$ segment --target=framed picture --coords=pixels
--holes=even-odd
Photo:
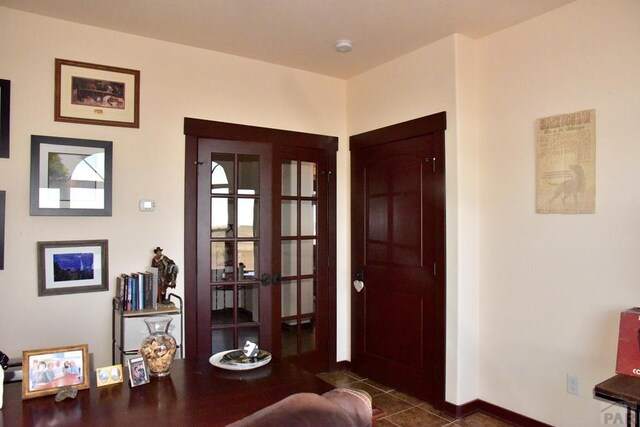
[[[57,393],[61,387],[73,386],[79,389],[88,389],[90,382],[88,374],[89,370],[89,357],[87,344],[73,346],[23,351],[22,362],[23,369],[22,398],[27,399]]]
[[[133,388],[140,385],[149,383],[150,379],[147,366],[144,357],[139,356],[128,359],[130,383]]]
[[[59,121],[88,124],[139,128],[140,71],[135,70],[60,59],[55,59],[55,109],[54,120]]]
[[[96,381],[97,387],[121,383],[123,382],[122,365],[120,364],[104,367],[96,369]]]
[[[56,216],[112,216],[112,141],[89,140],[32,135],[31,142],[30,215],[35,216],[47,215]]]
[[[10,152],[10,108],[10,81],[6,80],[0,79],[0,158],[9,158]]]
[[[5,222],[6,200],[6,191],[2,190],[4,191],[0,191],[0,270],[4,270],[4,261],[5,231]]]
[[[108,240],[87,240],[85,241],[66,241],[38,242],[38,295],[43,296],[89,292],[108,291],[109,287],[108,278]]]

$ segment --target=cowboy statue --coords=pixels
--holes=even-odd
[[[158,268],[158,304],[169,304],[170,302],[167,298],[167,288],[176,288],[176,283],[177,275],[179,271],[177,266],[173,260],[162,254],[163,249],[157,246],[154,250],[154,255],[150,266]]]

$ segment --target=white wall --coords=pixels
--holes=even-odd
[[[0,7],[0,78],[11,80],[11,158],[0,160],[0,189],[7,191],[5,269],[0,272],[0,312],[4,326],[0,331],[1,350],[13,357],[20,356],[22,350],[87,343],[98,367],[111,361],[111,324],[110,301],[114,291],[96,293],[37,297],[36,242],[55,240],[108,239],[110,277],[144,268],[149,263],[153,248],[159,245],[179,266],[183,266],[184,116],[336,136],[344,143],[346,114],[346,83],[342,80],[251,60],[32,15]],[[113,216],[100,218],[72,217],[30,217],[29,209],[30,138],[32,134],[114,141]],[[54,57],[141,70],[140,129],[62,123],[53,121]],[[344,210],[347,175],[338,170],[339,212]],[[137,203],[142,197],[158,201],[155,213],[141,213]],[[338,341],[338,355],[344,355],[349,345],[343,334]],[[340,240],[337,258],[344,259],[347,241]],[[343,298],[338,300],[339,313],[348,310]],[[177,294],[183,294],[184,284],[180,273]],[[347,234],[339,222],[338,235]]]
[[[619,312],[640,303],[640,192],[636,189],[640,178],[640,127],[640,2],[636,0],[579,0],[555,11],[477,41],[480,139],[480,325],[479,398],[556,426],[601,426],[600,410],[607,406],[592,397],[592,386],[614,374],[615,369]],[[590,109],[596,109],[596,213],[592,215],[544,215],[535,213],[535,118]],[[581,395],[566,394],[566,373],[580,376]]]

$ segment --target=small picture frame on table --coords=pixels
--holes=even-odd
[[[22,393],[22,399],[28,399],[57,393],[62,387],[75,387],[80,390],[89,388],[89,361],[88,344],[80,345],[23,351],[22,362],[23,370]]]
[[[116,365],[108,366],[96,369],[96,381],[97,387],[122,383],[123,381],[122,364],[118,364]]]
[[[129,375],[130,383],[131,387],[136,387],[150,382],[149,372],[147,366],[145,359],[141,356],[136,356],[128,359]]]

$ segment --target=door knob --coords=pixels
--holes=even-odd
[[[263,273],[261,276],[260,280],[262,285],[267,286],[271,284],[271,275],[267,273]]]

